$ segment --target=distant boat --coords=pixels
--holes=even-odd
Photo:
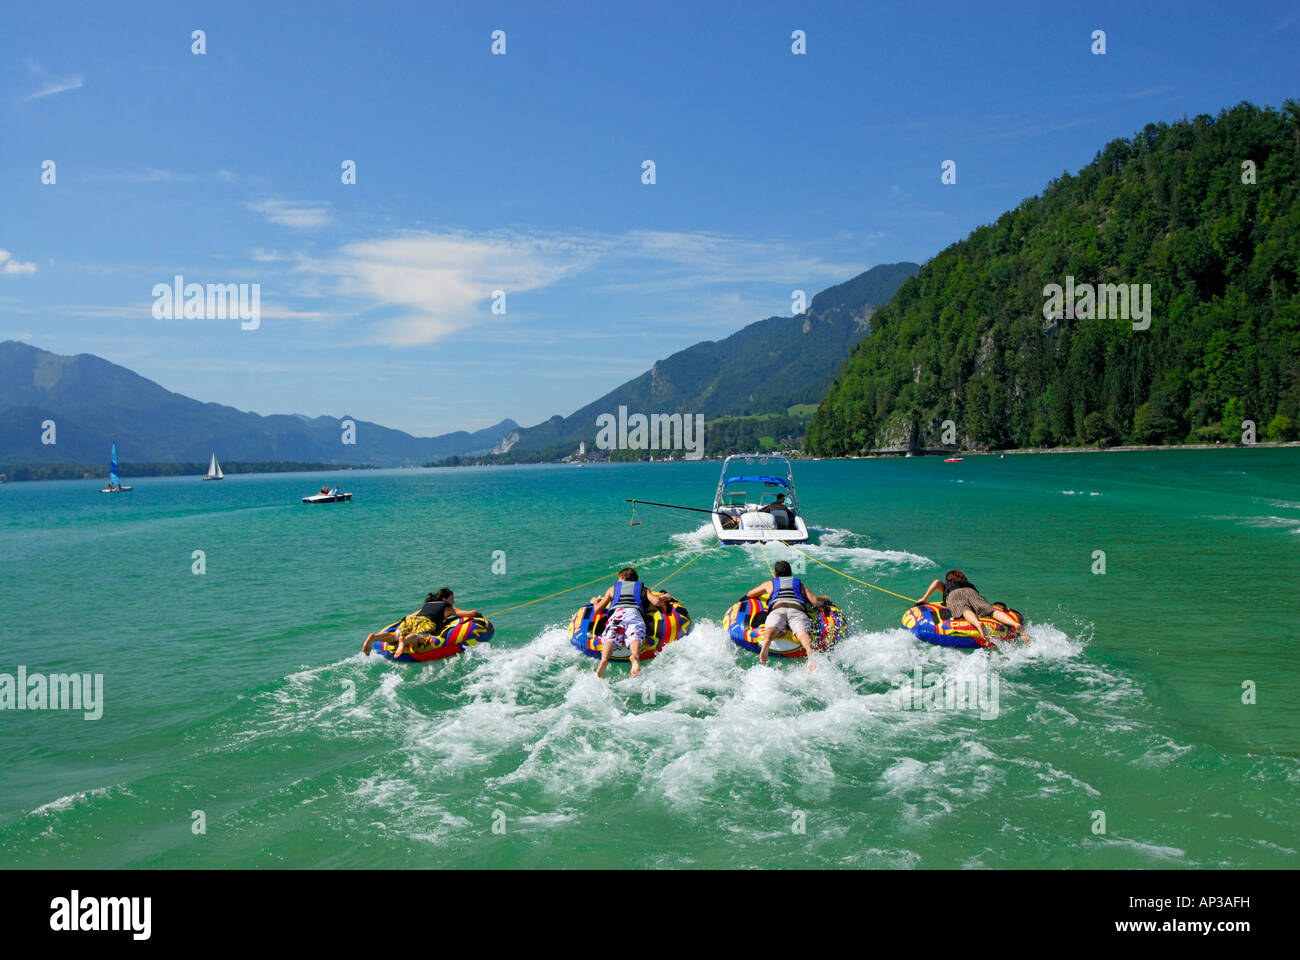
[[[208,472],[202,479],[206,481],[219,480],[223,479],[224,475],[214,453],[213,452]]]
[[[951,457],[944,460],[945,463],[954,463],[963,462],[964,458],[960,457]]]
[[[115,441],[112,444],[110,462],[110,477],[108,487],[101,489],[100,493],[113,493],[128,492],[134,489],[129,485],[122,485],[120,481]]]
[[[326,503],[347,502],[351,500],[353,494],[349,492],[331,492],[327,493],[319,493],[309,497],[305,497],[301,498],[301,502],[305,504],[315,504]]]

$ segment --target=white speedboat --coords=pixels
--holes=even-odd
[[[352,493],[341,493],[319,493],[309,497],[302,497],[301,502],[305,504],[332,503],[350,501],[353,495]]]
[[[712,523],[719,542],[726,545],[781,541],[792,543],[808,542],[810,533],[799,511],[790,461],[784,457],[761,454],[732,455],[724,461],[713,507]]]

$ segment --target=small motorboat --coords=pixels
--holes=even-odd
[[[963,462],[964,458],[962,457],[951,457],[944,460],[945,463],[954,463]]]
[[[773,542],[801,543],[809,541],[809,533],[803,517],[799,514],[790,461],[784,457],[760,454],[728,456],[723,465],[712,512],[712,523],[719,542],[726,545]]]
[[[332,503],[350,501],[353,495],[351,492],[341,492],[337,493],[319,493],[309,497],[303,497],[301,502],[305,504]]]

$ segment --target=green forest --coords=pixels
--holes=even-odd
[[[1064,173],[1042,192],[937,255],[872,317],[872,332],[849,356],[810,424],[804,443],[810,453],[835,456],[881,449],[941,446],[944,420],[954,422],[957,446],[994,448],[1176,443],[1242,439],[1242,421],[1254,421],[1258,440],[1295,440],[1300,410],[1300,103],[1288,99],[1280,110],[1247,104],[1171,124],[1150,124],[1134,138],[1114,140],[1075,176]],[[1046,287],[1068,283],[1076,284],[1151,284],[1150,327],[1136,330],[1128,318],[1045,319]]]

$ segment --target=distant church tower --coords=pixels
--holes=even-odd
[[[585,440],[581,441],[578,452],[578,456],[583,457],[586,453],[585,444]]]

